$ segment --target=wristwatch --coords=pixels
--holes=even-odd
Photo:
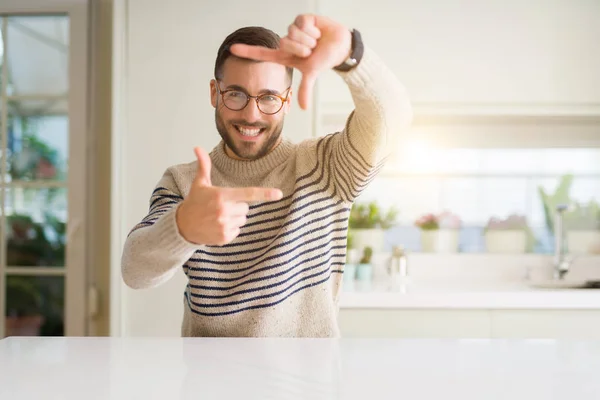
[[[351,32],[352,36],[351,49],[351,53],[349,57],[341,64],[333,68],[335,70],[345,72],[349,71],[357,66],[360,62],[363,56],[364,50],[364,46],[362,40],[361,35],[359,31],[354,28]]]

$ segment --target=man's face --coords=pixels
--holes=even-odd
[[[224,63],[222,80],[211,80],[211,101],[215,111],[216,128],[227,146],[227,153],[234,158],[249,160],[254,160],[264,156],[274,148],[281,140],[281,135],[285,115],[289,110],[291,99],[289,78],[285,66],[274,63],[249,61],[230,56]],[[276,113],[271,115],[261,112],[255,98],[250,98],[245,107],[240,110],[233,110],[227,107],[238,108],[245,103],[245,95],[256,96],[266,94],[260,101],[261,110],[271,113],[281,105],[281,109]],[[278,95],[283,98],[288,98],[283,103],[273,95]]]

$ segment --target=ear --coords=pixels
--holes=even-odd
[[[214,108],[218,107],[217,106],[217,95],[218,97],[217,88],[217,83],[215,79],[211,79],[210,84],[210,91],[211,103]]]

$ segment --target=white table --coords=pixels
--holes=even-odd
[[[427,399],[494,400],[499,399],[522,400],[600,399],[600,342],[457,340],[278,339],[136,338],[9,338],[0,341],[0,400],[40,399],[85,400],[142,399],[262,399]]]

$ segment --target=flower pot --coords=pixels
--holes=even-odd
[[[384,239],[385,231],[382,229],[376,228],[378,229],[352,229],[352,233],[354,242],[354,248],[358,249],[361,253],[365,247],[370,247],[373,249],[373,253],[379,253],[383,251],[384,245]]]
[[[569,252],[581,254],[598,254],[600,251],[600,230],[569,230],[567,233],[567,243]]]
[[[356,277],[358,281],[370,281],[372,280],[373,272],[373,268],[371,264],[358,264],[356,271]]]
[[[346,282],[350,282],[355,280],[356,276],[356,272],[357,268],[356,264],[352,263],[353,264],[347,264],[344,266],[343,279]]]
[[[453,253],[458,252],[459,244],[459,230],[455,229],[440,229],[436,230],[421,230],[421,246],[423,252],[448,253]]]
[[[488,230],[485,234],[485,243],[487,252],[492,253],[515,254],[521,254],[526,252],[527,248],[527,236],[524,230]]]
[[[6,317],[6,329],[5,335],[6,337],[15,336],[40,336],[40,329],[44,321],[44,317],[40,315],[34,315],[32,316],[24,316],[16,317],[10,316]]]

